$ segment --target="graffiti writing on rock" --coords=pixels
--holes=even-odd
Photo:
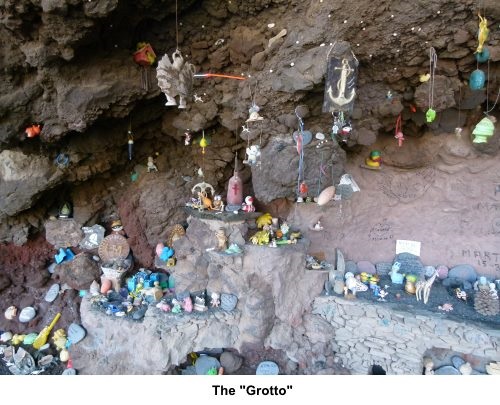
[[[392,240],[393,236],[392,226],[384,219],[383,221],[372,226],[369,232],[368,238],[373,241]]]
[[[388,174],[383,177],[380,184],[380,188],[385,195],[390,198],[399,200],[400,202],[407,203],[411,202],[423,196],[429,187],[434,183],[435,177],[435,170],[432,168],[425,168],[415,172],[392,175]]]
[[[500,253],[492,252],[481,250],[462,249],[462,258],[472,259],[476,262],[478,266],[485,268],[493,269],[500,274]]]

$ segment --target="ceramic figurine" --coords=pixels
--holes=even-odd
[[[374,151],[371,151],[369,157],[365,159],[365,165],[367,166],[362,166],[370,169],[374,170],[378,170],[380,169],[382,160],[380,151],[376,150],[372,150]]]
[[[427,357],[425,357],[424,360],[424,374],[427,375],[434,375],[434,371],[433,370],[434,364],[431,358]]]
[[[262,121],[264,118],[259,115],[260,107],[258,106],[254,103],[249,110],[249,117],[246,122]]]
[[[344,295],[347,296],[349,290],[352,294],[355,298],[357,292],[360,291],[367,291],[368,287],[364,284],[356,279],[352,273],[349,272],[345,274],[345,280]]]
[[[274,248],[279,246],[276,243],[276,238],[273,238],[273,239],[269,245],[269,247],[270,247]]]
[[[149,43],[141,42],[137,44],[137,51],[133,55],[133,59],[138,65],[143,66],[150,66],[154,63],[156,59],[156,55],[152,47]]]
[[[59,218],[64,219],[70,218],[72,214],[72,207],[70,203],[68,202],[64,202],[59,211]]]
[[[200,201],[201,201],[202,209],[213,210],[214,210],[214,205],[213,207],[212,200],[207,196],[206,192],[202,191],[200,192],[198,192],[198,196]]]
[[[213,206],[213,210],[219,211],[222,212],[224,211],[224,203],[223,203],[221,195],[215,195],[214,197]]]
[[[194,310],[199,312],[203,312],[208,310],[207,309],[204,298],[200,296],[196,296],[195,299]]]
[[[477,54],[478,53],[484,52],[483,51],[484,44],[488,38],[489,34],[488,23],[487,18],[483,17],[478,13],[479,20],[478,39],[478,46],[476,50]]]
[[[322,231],[324,229],[322,225],[321,226],[321,222],[319,219],[315,225],[314,224],[313,230],[316,231]]]
[[[151,156],[148,157],[147,168],[147,172],[150,173],[151,171],[158,172],[158,169],[154,162],[154,158]]]
[[[427,280],[422,280],[417,282],[416,285],[416,297],[417,301],[420,301],[420,299],[423,299],[424,304],[427,304],[429,297],[431,288],[438,274],[436,270],[433,275]]]
[[[258,162],[261,155],[260,146],[258,145],[250,145],[252,146],[246,148],[246,151],[248,158],[242,162],[245,164],[251,165],[256,165]]]
[[[191,297],[189,295],[185,297],[183,301],[182,306],[185,312],[190,313],[193,311],[193,305]]]
[[[52,337],[52,340],[57,349],[57,350],[61,350],[65,348],[67,343],[67,338],[66,333],[64,329],[59,329],[55,331]]]
[[[269,232],[262,230],[263,231],[259,231],[250,238],[250,241],[255,245],[262,245],[269,244],[269,239],[270,235]]]
[[[494,124],[496,121],[495,117],[489,116],[482,119],[475,127],[472,133],[475,137],[472,143],[486,143],[490,137],[494,135],[495,128]]]
[[[220,305],[220,296],[218,293],[214,292],[211,295],[211,299],[210,306],[218,308]]]
[[[26,133],[28,138],[32,138],[38,136],[41,132],[41,126],[39,125],[33,125],[31,126],[26,128],[25,133]]]
[[[176,50],[172,55],[172,62],[166,53],[158,63],[157,72],[158,85],[166,96],[167,100],[166,106],[173,106],[177,105],[176,98],[178,95],[180,99],[178,108],[182,109],[186,108],[186,100],[191,96],[195,70],[195,66],[189,62],[185,62],[180,51]]]
[[[242,207],[242,211],[247,212],[255,212],[255,207],[253,204],[254,198],[250,196],[247,196],[245,199],[245,203],[243,203]]]
[[[189,146],[191,144],[192,138],[192,134],[188,131],[187,130],[184,134],[185,138],[184,143],[185,146]]]
[[[172,301],[173,308],[172,306],[171,312],[175,314],[177,314],[181,313],[182,309],[181,308],[181,304],[178,300],[174,299]]]
[[[378,301],[385,302],[385,298],[389,293],[382,289],[379,292],[379,296]]]
[[[399,262],[394,262],[390,271],[389,274],[391,278],[392,283],[397,284],[403,284],[404,275],[397,272],[399,272],[401,265],[401,263]]]
[[[234,243],[230,245],[228,249],[225,250],[225,253],[228,254],[238,254],[242,253],[242,249],[236,244]]]
[[[286,237],[288,234],[290,228],[286,221],[284,222],[283,222],[280,228],[281,231],[283,235],[283,237]]]
[[[124,233],[123,226],[121,220],[117,219],[112,222],[111,225],[112,232],[115,233],[125,236],[125,231]]]
[[[465,301],[463,302],[467,302],[467,293],[459,288],[457,288],[453,291],[455,291],[455,296],[459,299]]]
[[[405,278],[405,285],[404,287],[406,292],[409,294],[415,295],[416,293],[416,286],[417,276],[411,274],[407,274]]]
[[[227,236],[226,236],[223,228],[221,228],[217,231],[216,231],[215,235],[217,239],[217,250],[220,251],[225,251],[227,248],[227,243],[228,239]]]

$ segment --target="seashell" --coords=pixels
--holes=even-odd
[[[326,204],[331,200],[332,200],[335,194],[335,187],[333,186],[329,186],[322,191],[318,197],[317,202],[318,205],[321,206]]]
[[[318,132],[317,134],[316,132],[315,138],[318,140],[323,140],[325,139],[325,135],[322,133]]]
[[[10,306],[5,312],[4,314],[6,319],[11,320],[15,317],[16,317],[17,313],[17,308],[14,306]]]
[[[100,291],[102,294],[106,294],[111,288],[112,287],[112,283],[111,280],[104,278],[102,281],[102,283]]]
[[[12,333],[8,331],[3,333],[0,336],[0,342],[7,342],[11,340],[13,335],[12,334]]]
[[[98,283],[95,279],[91,284],[89,288],[91,295],[96,296],[94,295],[99,295],[100,288]]]
[[[36,312],[34,308],[32,307],[26,307],[22,309],[20,314],[19,317],[19,321],[22,323],[26,323],[30,321],[36,316]]]
[[[61,349],[60,356],[59,355],[61,362],[67,362],[69,359],[69,354],[68,350],[64,349],[62,351]]]

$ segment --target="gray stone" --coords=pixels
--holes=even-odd
[[[44,298],[45,301],[51,303],[57,298],[60,290],[60,285],[56,283],[51,286],[47,292]]]
[[[218,371],[218,370],[221,366],[221,363],[215,358],[210,356],[204,355],[202,355],[196,360],[195,365],[196,374],[199,375],[206,375],[210,370],[214,368]]]
[[[345,269],[346,273],[349,272],[353,273],[351,274],[356,274],[359,272],[356,263],[353,261],[346,261],[345,265]]]
[[[427,278],[431,277],[436,271],[436,268],[433,266],[425,266],[424,269],[424,273]]]
[[[278,375],[279,373],[279,368],[277,364],[271,361],[262,361],[258,366],[256,371],[256,375]]]
[[[59,219],[57,220],[50,220],[45,223],[46,240],[53,245],[56,249],[61,248],[74,247],[78,246],[82,239],[83,235],[81,228],[81,224],[77,223],[74,219]]]
[[[396,256],[394,261],[401,263],[401,267],[399,273],[404,274],[415,274],[419,276],[423,275],[423,271],[424,267],[419,257],[415,255],[404,252],[406,253],[401,253]]]
[[[69,368],[65,369],[62,373],[62,375],[76,375],[76,370],[72,368]]]
[[[26,307],[21,310],[19,317],[19,321],[22,323],[26,323],[30,321],[36,316],[36,312],[34,308],[32,307]]]
[[[451,361],[454,367],[458,370],[459,370],[462,365],[466,363],[461,357],[457,356],[453,356],[451,359]]]
[[[452,267],[448,274],[448,278],[454,278],[458,279],[462,281],[467,281],[473,284],[477,279],[477,273],[473,266],[466,264],[463,264]]]
[[[105,228],[100,225],[96,224],[91,227],[83,227],[82,229],[84,236],[83,240],[81,240],[80,245],[81,248],[87,250],[97,249],[100,244],[104,238]]]
[[[70,343],[75,344],[83,340],[86,335],[86,333],[85,329],[81,326],[75,323],[73,323],[69,326],[68,331],[68,339],[72,342]]]
[[[434,373],[436,375],[460,375],[460,374],[459,370],[452,366],[444,366],[435,370]]]
[[[377,274],[380,275],[388,275],[391,270],[392,266],[392,263],[384,262],[380,262],[382,263],[378,263],[375,265]]]
[[[243,359],[239,356],[231,352],[223,352],[220,357],[220,363],[224,370],[225,375],[226,374],[231,374],[239,370],[243,362]]]
[[[232,311],[236,307],[238,300],[236,296],[232,294],[228,294],[222,293],[221,296],[221,309],[225,310],[226,311]]]
[[[376,268],[371,262],[367,261],[359,261],[357,264],[358,271],[361,273],[364,272],[370,274],[376,274]]]
[[[56,269],[57,263],[53,262],[55,263],[50,264],[48,268],[47,269],[50,274],[53,274]]]
[[[72,288],[79,290],[87,290],[93,281],[99,278],[101,273],[97,263],[91,258],[91,256],[85,253],[77,254],[73,260],[64,262],[58,265],[55,272],[56,279],[59,278],[61,283],[67,283]]]

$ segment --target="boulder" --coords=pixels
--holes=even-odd
[[[79,245],[83,237],[83,234],[81,230],[81,224],[79,224],[73,219],[61,219],[57,220],[50,220],[45,223],[46,237],[47,241],[53,245],[56,249],[60,248],[75,247]]]
[[[358,262],[357,263],[357,267],[359,272],[362,273],[364,272],[370,274],[376,274],[376,267],[371,262],[367,261],[360,261]]]
[[[410,274],[408,273],[419,275],[423,275],[424,267],[419,257],[415,255],[404,252],[406,253],[401,253],[396,256],[394,261],[401,263],[401,267],[399,273],[404,274]]]
[[[231,374],[239,370],[243,362],[243,359],[239,356],[231,352],[226,352],[221,353],[220,359],[220,363],[221,365],[224,369],[224,373],[227,374]]]
[[[54,273],[56,279],[62,283],[66,283],[72,288],[79,290],[87,290],[95,279],[99,279],[100,271],[98,264],[93,260],[91,256],[85,253],[77,254],[74,259],[70,261],[64,262],[58,265]]]
[[[461,264],[451,268],[448,274],[448,278],[454,278],[458,279],[462,281],[467,281],[473,284],[477,279],[477,273],[473,266],[466,264]]]

